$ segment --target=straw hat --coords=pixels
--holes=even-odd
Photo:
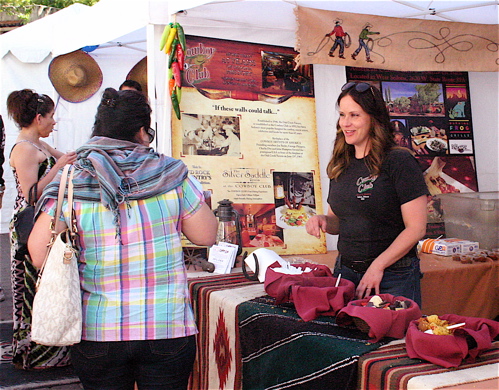
[[[142,87],[142,92],[147,95],[147,56],[141,60],[131,69],[126,78],[128,80],[132,80],[136,81],[140,83]]]
[[[64,100],[75,103],[87,100],[97,92],[102,84],[103,77],[101,69],[93,58],[88,54],[80,50],[77,50],[70,53],[58,56],[51,61],[49,68],[49,77],[55,89]]]

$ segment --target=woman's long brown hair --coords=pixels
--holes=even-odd
[[[371,124],[369,133],[370,139],[369,138],[370,149],[368,154],[365,158],[366,164],[371,174],[376,175],[380,173],[382,164],[389,150],[397,146],[393,137],[393,129],[387,109],[381,93],[377,88],[373,86],[362,92],[357,91],[355,86],[341,92],[336,102],[336,107],[339,107],[340,101],[347,95],[351,97],[371,118]],[[355,158],[355,147],[346,143],[344,134],[340,127],[338,118],[336,127],[337,129],[336,138],[331,159],[328,164],[327,169],[328,178],[336,180],[350,164],[351,160]]]

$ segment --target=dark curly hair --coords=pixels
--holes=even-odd
[[[31,125],[38,114],[45,116],[54,109],[55,105],[53,101],[49,96],[42,94],[41,95],[30,89],[22,89],[24,90],[14,91],[10,93],[7,99],[7,106],[8,114],[16,123],[20,128],[27,127]]]
[[[106,88],[103,95],[97,111],[93,128],[92,136],[101,136],[128,141],[135,142],[136,135],[142,127],[149,129],[151,122],[151,117],[150,115],[152,111],[146,96],[142,93],[134,90],[129,90],[117,91],[113,88]]]

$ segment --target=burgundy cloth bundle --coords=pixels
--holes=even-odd
[[[454,367],[458,367],[465,359],[469,362],[474,362],[477,356],[491,347],[492,341],[499,333],[499,322],[481,318],[471,317],[467,317],[451,314],[439,316],[440,319],[446,320],[451,324],[465,323],[464,327],[456,328],[452,335],[437,335],[424,333],[418,329],[418,321],[412,321],[407,332],[406,339],[406,348],[409,357],[422,359],[447,368]]]
[[[384,337],[390,337],[400,339],[404,338],[407,330],[411,321],[420,318],[422,314],[418,304],[414,301],[401,296],[394,296],[390,294],[378,294],[383,301],[392,304],[397,301],[408,301],[410,304],[408,308],[399,310],[394,310],[365,306],[369,302],[370,297],[364,299],[352,301],[343,309],[338,314],[336,320],[337,324],[341,326],[346,326],[359,323],[358,319],[365,324],[368,329],[360,329],[367,332],[372,342],[377,342]]]
[[[268,267],[266,272],[264,286],[266,293],[275,298],[277,304],[289,302],[293,302],[299,316],[305,321],[309,321],[314,319],[321,315],[329,315],[333,316],[350,301],[354,297],[355,289],[354,283],[345,279],[340,279],[339,287],[335,287],[337,280],[332,274],[330,269],[325,265],[320,265],[308,263],[300,264],[291,264],[295,267],[304,270],[308,267],[312,271],[299,274],[286,274],[274,271],[273,268],[281,267],[279,263],[275,262]]]

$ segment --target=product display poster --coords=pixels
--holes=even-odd
[[[394,134],[397,144],[412,150],[421,165],[429,192],[427,236],[433,238],[445,235],[442,206],[438,195],[448,193],[478,192],[478,186],[474,155],[473,132],[468,72],[402,72],[373,69],[347,67],[347,80],[352,81],[366,81],[379,88],[382,92],[394,126]]]
[[[311,65],[297,67],[294,59],[297,53],[291,48],[191,36],[187,36],[180,105],[180,119],[172,114],[172,156],[185,162],[191,174],[201,182],[210,206],[215,210],[220,200],[229,199],[240,221],[242,247],[248,252],[263,246],[283,255],[326,253],[325,236],[320,239],[306,234],[305,223],[313,215],[323,210],[319,170],[313,72]]]

